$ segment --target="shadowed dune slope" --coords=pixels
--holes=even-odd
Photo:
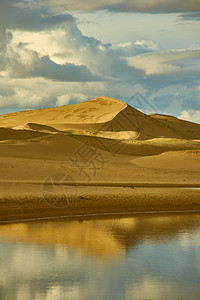
[[[181,133],[183,138],[190,139],[200,139],[200,124],[195,123],[183,120],[181,120],[175,117],[166,115],[155,114],[153,115],[148,115],[150,116],[154,119],[169,127],[173,130]]]
[[[26,130],[45,132],[50,133],[59,132],[58,130],[50,126],[40,124],[34,123],[27,123],[25,127]]]
[[[17,130],[6,128],[0,128],[0,141],[9,140],[27,140],[39,137],[43,137],[48,135],[47,134],[40,132],[36,132],[24,130]]]

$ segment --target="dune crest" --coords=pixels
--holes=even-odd
[[[55,132],[59,132],[58,130],[50,126],[40,124],[34,123],[27,123],[24,128],[24,129],[29,130],[37,131],[46,132],[51,132],[51,133]]]

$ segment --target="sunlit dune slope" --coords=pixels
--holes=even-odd
[[[132,160],[132,163],[137,166],[142,167],[158,169],[170,169],[195,170],[195,168],[198,172],[200,169],[200,150],[187,150],[183,151],[176,151],[178,152],[171,151],[160,154],[155,156],[151,156],[143,157],[136,159]]]
[[[127,107],[127,104],[119,100],[114,99],[105,97],[101,97],[96,99],[76,104],[53,108],[42,109],[32,110],[14,113],[4,115],[0,117],[0,124],[2,124],[2,127],[21,127],[26,126],[27,123],[35,123],[54,127],[58,129],[62,128],[63,130],[67,128],[73,127],[78,128],[82,128],[84,124],[87,128],[87,125],[91,125],[104,123],[109,121],[113,119],[120,111]]]

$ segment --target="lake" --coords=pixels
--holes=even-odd
[[[157,299],[166,300],[200,300],[200,212],[183,212],[185,213],[137,214],[122,216],[80,217],[75,219],[63,218],[55,220],[46,220],[4,224],[0,224],[0,300],[7,300],[118,300]]]

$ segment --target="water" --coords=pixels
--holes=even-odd
[[[157,214],[114,217],[86,218],[70,220],[62,219],[0,225],[0,300],[6,300],[102,300],[135,300],[139,299],[186,300],[200,300],[200,213],[178,213],[176,214]]]

